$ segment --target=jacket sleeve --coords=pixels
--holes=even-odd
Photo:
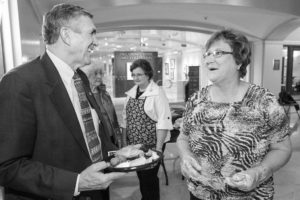
[[[169,102],[163,90],[164,89],[159,88],[159,95],[155,97],[154,106],[155,111],[157,118],[157,123],[156,128],[159,129],[172,130],[173,128],[171,114],[170,109]]]
[[[19,75],[15,73],[10,73],[3,77],[0,83],[0,168],[0,185],[18,191],[32,194],[38,197],[44,197],[56,199],[72,199],[75,187],[77,174],[69,171],[62,170],[34,160],[32,158],[35,151],[35,142],[38,135],[38,129],[34,104],[32,96],[34,95],[29,84]]]

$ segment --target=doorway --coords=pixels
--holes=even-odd
[[[284,55],[283,59],[282,78],[282,85],[285,86],[287,92],[292,95],[300,95],[300,46],[284,46],[284,51],[286,55]]]

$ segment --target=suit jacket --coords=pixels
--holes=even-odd
[[[57,70],[47,54],[46,53],[41,57],[14,69],[5,75],[0,82],[0,185],[5,187],[5,193],[6,200],[15,199],[51,199],[68,200],[73,198],[77,175],[87,167],[92,164],[76,114],[64,85]],[[104,191],[81,192],[81,195],[89,196],[90,199],[106,199],[103,195]],[[100,136],[104,155],[107,153],[110,142],[100,130]]]

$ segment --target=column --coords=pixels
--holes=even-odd
[[[20,34],[19,17],[17,0],[2,0],[2,20],[1,33],[3,45],[4,59],[4,71],[6,72],[19,65],[22,63],[22,58],[21,41]]]

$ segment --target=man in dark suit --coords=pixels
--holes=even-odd
[[[86,129],[81,113],[78,93],[74,85],[73,75],[77,68],[89,64],[91,60],[91,52],[97,44],[95,33],[96,29],[92,19],[92,15],[80,7],[68,4],[59,4],[51,9],[44,17],[43,26],[43,37],[46,44],[46,52],[41,57],[14,69],[6,74],[0,82],[0,185],[5,187],[5,200],[22,199],[50,199],[65,200],[76,199],[80,200],[109,199],[107,188],[112,181],[124,175],[124,173],[103,173],[104,169],[109,165],[105,162],[101,161],[111,147],[110,142],[103,132],[102,125],[97,124],[99,111],[91,109],[92,119],[99,134],[100,140],[100,149],[103,156],[98,160],[93,160],[89,149],[87,137],[84,133]]]

